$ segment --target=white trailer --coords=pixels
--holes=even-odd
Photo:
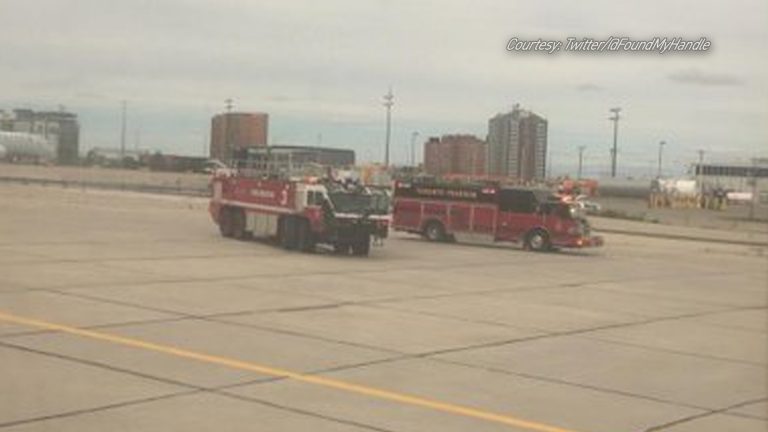
[[[33,134],[22,132],[14,132],[0,131],[0,159],[12,161],[19,161],[24,160],[38,162],[45,162],[54,160],[56,156],[56,145],[51,141],[40,135]]]

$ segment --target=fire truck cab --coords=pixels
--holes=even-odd
[[[602,237],[592,235],[590,225],[579,207],[545,189],[503,186],[496,184],[432,184],[412,182],[398,182],[395,186],[393,220],[392,226],[395,230],[420,234],[432,241],[454,240],[476,242],[512,242],[521,243],[525,249],[541,251],[564,247],[575,248],[602,246]]]

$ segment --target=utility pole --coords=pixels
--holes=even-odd
[[[702,149],[698,150],[699,160],[696,172],[699,184],[699,188],[700,200],[703,200],[704,193],[703,174],[703,164],[705,151]]]
[[[384,96],[384,100],[383,104],[386,108],[386,127],[385,150],[385,158],[384,163],[385,167],[389,167],[390,161],[390,149],[391,127],[391,109],[394,104],[393,100],[394,96],[392,92],[392,88],[390,86],[388,93]]]
[[[662,174],[662,166],[663,148],[666,144],[667,143],[663,140],[659,142],[658,157],[658,161],[657,178],[661,178]]]
[[[618,124],[620,117],[621,108],[615,107],[608,110],[614,115],[608,119],[614,122],[613,129],[613,146],[611,152],[611,177],[614,178],[616,177],[617,163],[617,144]]]
[[[578,151],[579,149],[578,164],[578,172],[577,179],[581,179],[582,178],[583,158],[583,154],[586,148],[586,146],[579,146]]]
[[[419,137],[419,132],[417,131],[413,131],[411,135],[411,154],[410,163],[413,168],[416,168],[416,164],[415,159],[416,161],[415,152],[415,145],[418,135]]]
[[[749,212],[749,220],[755,220],[755,208],[758,200],[757,179],[758,159],[753,157],[752,162],[752,166],[750,170],[750,174],[749,183],[751,186],[752,199],[751,200]]]
[[[122,167],[124,160],[125,156],[126,136],[127,122],[126,118],[127,114],[127,103],[124,99],[121,103],[121,123],[120,146],[120,153],[121,159],[120,164]]]
[[[138,152],[140,147],[141,135],[141,127],[137,127],[134,132],[134,150],[137,154]]]

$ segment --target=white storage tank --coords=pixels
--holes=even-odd
[[[0,158],[7,160],[33,160],[39,162],[55,160],[56,155],[56,147],[53,142],[40,135],[33,134],[22,132],[12,132],[0,131]]]

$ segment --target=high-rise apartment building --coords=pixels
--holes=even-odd
[[[547,131],[548,124],[546,119],[530,111],[520,109],[517,104],[509,113],[498,114],[489,120],[487,143],[487,157],[486,168],[489,175],[509,177],[525,180],[542,179],[546,177]]]

